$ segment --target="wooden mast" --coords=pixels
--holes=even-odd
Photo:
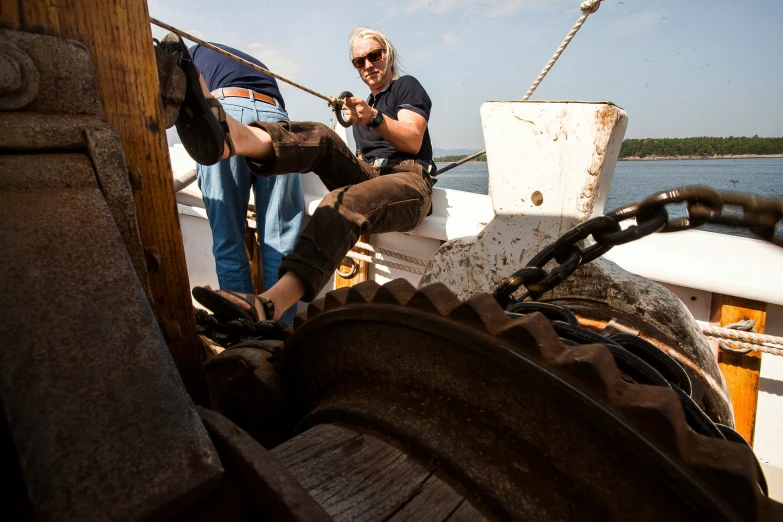
[[[134,194],[141,236],[148,262],[150,284],[159,323],[174,361],[191,396],[198,402],[203,399],[204,388],[201,370],[201,349],[194,318],[165,130],[147,5],[145,0],[70,0],[54,2],[47,0],[0,0],[0,23],[6,28],[63,37],[80,41],[89,49],[96,73],[98,88],[106,117],[121,138],[129,171],[141,175],[141,183],[136,182]]]

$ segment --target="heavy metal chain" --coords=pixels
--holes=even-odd
[[[515,302],[537,300],[545,293],[555,288],[564,281],[579,267],[603,255],[613,247],[637,240],[655,232],[674,232],[698,227],[707,223],[745,228],[762,239],[783,247],[783,234],[776,233],[776,228],[783,219],[783,198],[766,197],[737,192],[717,191],[707,186],[688,186],[665,191],[648,197],[641,202],[617,209],[605,215],[591,219],[572,228],[553,243],[548,245],[529,261],[527,265],[502,281],[493,294],[498,303],[505,308],[513,301],[512,294],[524,286],[527,292]],[[687,217],[670,219],[666,206],[681,203],[686,205]],[[595,243],[585,248],[580,247],[579,243],[591,236]],[[635,218],[636,224],[623,229],[619,223]],[[548,272],[543,267],[553,259],[558,264]]]

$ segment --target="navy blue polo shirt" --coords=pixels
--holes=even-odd
[[[429,120],[432,103],[427,93],[415,77],[409,76],[403,76],[391,82],[383,91],[375,96],[371,95],[366,102],[389,118],[396,120],[398,111],[402,109],[410,110]],[[376,158],[385,158],[396,161],[400,160],[413,159],[426,166],[431,165],[430,175],[435,175],[435,165],[433,161],[433,154],[428,127],[426,128],[421,147],[417,154],[412,154],[399,151],[373,130],[368,128],[364,125],[353,125],[354,138],[358,152],[362,154],[362,160],[372,164]]]
[[[210,91],[222,88],[232,87],[248,89],[272,97],[277,100],[281,108],[285,109],[284,101],[276,81],[273,77],[260,72],[200,45],[189,48],[194,63],[201,73]],[[268,69],[261,61],[243,52],[225,45],[212,43],[217,47],[236,55],[263,68]]]

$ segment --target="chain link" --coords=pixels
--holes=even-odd
[[[529,299],[534,301],[566,280],[578,267],[602,256],[613,247],[637,240],[656,232],[673,232],[695,228],[708,223],[724,226],[746,228],[761,239],[783,247],[783,235],[775,231],[783,219],[783,199],[736,192],[719,192],[707,186],[688,186],[665,191],[648,197],[641,202],[623,207],[579,224],[545,247],[521,269],[502,281],[493,294],[498,303],[506,309],[511,302],[521,302]],[[685,203],[687,217],[670,219],[667,207]],[[523,287],[528,291],[515,301],[511,295]],[[591,236],[595,243],[583,249],[579,244]],[[547,273],[543,267],[553,259],[558,264]],[[620,222],[635,219],[636,223],[622,230]]]

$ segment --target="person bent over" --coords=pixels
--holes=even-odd
[[[184,146],[198,163],[209,164],[234,156],[243,156],[254,175],[266,177],[293,172],[317,174],[330,192],[323,200],[301,233],[291,253],[284,257],[279,268],[279,281],[260,295],[249,294],[198,287],[193,290],[194,298],[224,320],[242,318],[256,322],[267,319],[279,319],[282,312],[300,300],[310,301],[317,295],[362,234],[409,231],[419,225],[430,211],[435,171],[428,129],[431,102],[425,90],[413,76],[399,76],[394,47],[385,35],[372,29],[356,28],[349,39],[351,62],[371,92],[367,100],[355,97],[345,98],[346,120],[352,124],[357,150],[356,156],[333,130],[320,123],[283,121],[275,122],[254,121],[246,126],[225,114],[219,102],[211,96],[197,70],[188,59],[187,49],[181,39],[172,35],[164,40],[165,49],[175,54],[181,53],[180,65],[188,76],[188,90],[177,121],[177,129]]]

